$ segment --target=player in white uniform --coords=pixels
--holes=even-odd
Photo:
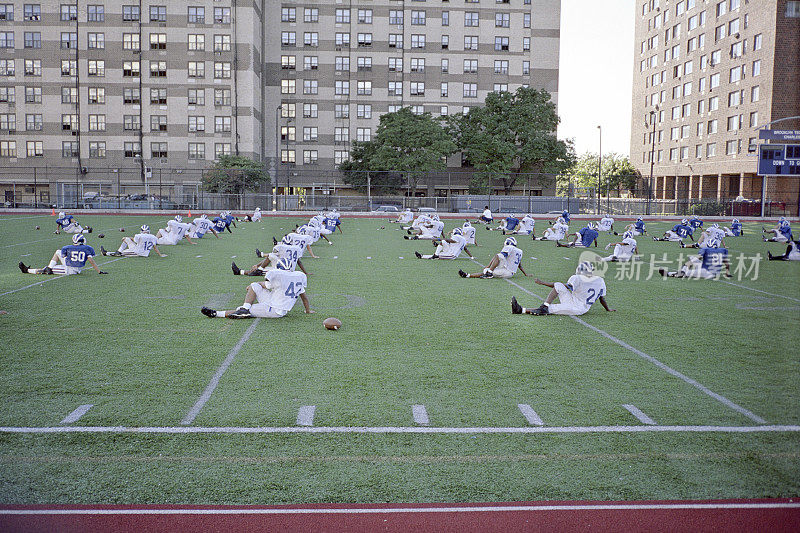
[[[248,286],[245,300],[242,306],[234,310],[218,311],[205,307],[201,307],[201,313],[210,318],[222,317],[231,318],[280,318],[284,316],[292,309],[298,298],[303,302],[306,313],[314,313],[305,294],[307,278],[304,273],[290,270],[290,266],[286,260],[281,260],[275,269],[267,272],[265,281],[252,283]]]
[[[264,275],[266,271],[276,268],[279,261],[287,258],[293,271],[298,266],[303,273],[308,274],[300,260],[302,256],[303,251],[301,247],[294,244],[290,238],[284,237],[281,242],[275,245],[270,253],[265,254],[256,248],[256,256],[264,259],[246,271],[238,268],[235,262],[232,262],[232,270],[234,275],[249,275],[251,276]]]
[[[444,227],[444,223],[439,220],[439,216],[437,214],[433,214],[430,218],[430,222],[420,226],[418,234],[412,234],[411,230],[407,230],[410,235],[404,235],[405,239],[415,240],[419,239],[428,240],[432,240],[441,239],[442,237]]]
[[[795,261],[800,261],[800,241],[789,241],[786,251],[783,255],[777,255],[773,256],[768,250],[768,260]]]
[[[450,238],[443,239],[436,247],[434,254],[424,255],[419,252],[415,252],[416,257],[422,259],[456,259],[463,250],[469,257],[473,257],[466,247],[467,242],[463,235],[462,228],[457,227],[452,230]]]
[[[566,235],[570,227],[566,223],[564,217],[558,217],[556,223],[550,228],[545,229],[543,236],[538,238],[534,238],[534,240],[545,241],[543,240],[556,241],[563,239]]]
[[[302,234],[296,232],[292,232],[284,236],[289,238],[293,244],[299,246],[301,249],[301,258],[307,252],[313,258],[318,258],[313,252],[311,245],[313,244],[312,239],[310,236]],[[277,244],[276,240],[273,244]]]
[[[407,208],[398,215],[396,220],[390,220],[389,222],[395,223],[408,224],[413,221],[413,216],[411,208]]]
[[[482,272],[467,274],[463,270],[459,270],[459,275],[463,278],[496,278],[507,279],[512,277],[518,269],[526,276],[529,276],[522,267],[521,262],[523,254],[522,250],[516,247],[518,241],[513,237],[508,237],[504,242],[504,246],[501,251],[492,258],[489,264]]]
[[[254,222],[263,220],[262,219],[261,207],[256,207],[252,216],[248,216],[247,215],[246,220]]]
[[[190,228],[188,232],[189,237],[199,239],[203,237],[206,233],[211,232],[219,239],[219,236],[217,232],[213,227],[211,222],[205,214],[203,214],[199,217],[194,219],[190,225]]]
[[[431,219],[430,215],[425,213],[421,213],[411,222],[410,226],[403,226],[402,230],[403,229],[408,230],[409,234],[413,232],[419,232],[422,225],[430,223]]]
[[[534,232],[535,221],[531,214],[527,214],[522,217],[519,223],[517,230],[513,233],[521,235],[531,235],[535,240],[535,230]]]
[[[322,232],[323,228],[322,224],[316,217],[312,217],[312,218],[309,222],[305,227],[306,228],[304,232],[300,232],[298,228],[298,232],[308,235],[314,238],[314,242],[316,242],[321,238],[327,241],[329,245],[334,245],[327,237],[325,233]],[[328,232],[329,235],[332,232]]]
[[[190,224],[184,223],[183,224],[181,215],[176,215],[175,218],[167,222],[167,228],[159,229],[156,235],[157,239],[158,239],[157,244],[162,245],[176,245],[184,238],[192,244],[196,244],[191,239],[187,233],[191,226]]]
[[[613,226],[614,220],[609,214],[605,214],[601,219],[598,225],[598,230],[606,232],[613,232]]]
[[[718,223],[714,223],[702,232],[700,237],[697,242],[687,245],[681,241],[680,244],[682,248],[708,248],[710,242],[715,241],[723,247],[726,247],[724,242],[725,232],[720,228]]]
[[[101,253],[105,256],[131,256],[148,257],[152,249],[161,257],[166,257],[166,255],[160,252],[157,246],[157,238],[150,233],[150,229],[148,225],[142,225],[140,229],[141,231],[132,238],[128,237],[123,238],[121,245],[116,252],[107,252],[101,245]]]
[[[535,283],[546,286],[552,289],[541,306],[537,308],[526,308],[519,305],[515,297],[511,299],[512,314],[550,315],[550,314],[579,316],[588,312],[594,302],[598,300],[606,311],[616,311],[608,306],[605,299],[606,287],[603,277],[594,275],[594,267],[590,261],[582,261],[576,269],[576,274],[570,277],[566,284],[558,282],[554,283],[548,283],[536,278]],[[556,297],[560,301],[554,304]]]
[[[493,216],[491,211],[488,206],[489,205],[485,206],[482,215],[478,218],[477,222],[483,223],[486,224],[491,224],[493,220]]]
[[[607,251],[612,246],[614,246],[614,251],[612,255],[601,259],[601,261],[608,262],[626,262],[632,259],[637,250],[637,241],[633,238],[633,234],[631,231],[627,231],[623,234],[623,238],[620,242],[614,243],[610,243],[604,247]]]
[[[477,246],[476,239],[476,228],[466,219],[462,227],[462,235],[466,240],[468,245],[473,245]]]

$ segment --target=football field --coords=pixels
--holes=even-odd
[[[256,264],[255,247],[265,250],[307,217],[268,217],[257,223],[239,222],[233,233],[160,248],[168,257],[124,258],[100,256],[100,245],[111,251],[146,222],[155,232],[170,216],[75,216],[95,231],[86,236],[106,277],[88,268],[79,276],[22,275],[18,263],[42,268],[70,236],[53,234],[55,216],[11,214],[0,217],[0,309],[9,312],[0,317],[0,503],[185,503],[226,504],[533,501],[538,500],[617,500],[793,497],[800,495],[800,262],[765,261],[767,250],[782,255],[786,245],[761,242],[761,223],[745,223],[745,237],[726,238],[734,277],[712,281],[662,279],[657,268],[674,269],[696,251],[638,236],[640,260],[632,264],[610,263],[604,274],[610,313],[597,304],[583,317],[511,315],[512,295],[525,307],[537,307],[549,290],[532,280],[565,281],[574,273],[582,251],[517,236],[528,278],[518,273],[511,279],[461,279],[457,271],[479,272],[500,249],[506,236],[478,225],[478,245],[453,261],[416,259],[413,252],[432,253],[431,242],[404,240],[398,226],[382,218],[343,218],[342,231],[312,246],[317,258],[304,257],[312,314],[305,314],[300,303],[283,319],[226,320],[205,318],[199,308],[234,309],[242,303],[247,284],[260,278],[232,276],[231,261],[244,268]],[[648,234],[659,236],[676,221],[647,221]],[[321,321],[332,315],[344,323],[340,331],[325,331]],[[619,239],[601,232],[597,253],[609,255],[602,247]],[[464,219],[445,219],[447,232]],[[548,224],[539,216],[537,234]],[[571,232],[584,225],[573,219]]]

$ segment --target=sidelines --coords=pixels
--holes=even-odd
[[[39,282],[34,283],[27,286],[16,289],[0,294],[0,297],[15,293],[30,288],[40,285],[44,283],[58,279],[63,279],[69,276],[63,275],[55,275]],[[123,257],[113,259],[102,263],[98,263],[98,267],[123,259]]]
[[[800,425],[719,426],[688,426],[637,425],[633,426],[569,426],[481,427],[379,426],[372,427],[338,426],[233,427],[208,427],[194,426],[160,427],[94,426],[26,427],[0,427],[0,433],[35,434],[84,433],[89,434],[105,433],[112,434],[295,434],[302,433],[325,434],[527,434],[581,434],[604,433],[794,433],[800,432]]]
[[[608,339],[657,366],[666,372],[680,379],[727,406],[732,409],[742,414],[757,423],[766,424],[766,420],[709,389],[695,380],[673,369],[665,364],[604,331],[584,321],[578,317],[569,315],[569,317],[578,323],[598,333]],[[521,286],[510,279],[504,280],[524,292],[541,300],[544,300],[544,298]],[[473,258],[472,261],[480,265],[480,263]]]

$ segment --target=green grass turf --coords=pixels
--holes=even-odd
[[[313,246],[320,257],[303,260],[310,275],[308,294],[317,314],[305,315],[300,304],[284,319],[260,321],[192,426],[294,426],[299,406],[316,405],[314,426],[414,426],[411,405],[425,404],[433,427],[526,427],[516,404],[529,403],[549,426],[642,425],[621,406],[632,403],[662,425],[756,426],[750,419],[569,318],[510,315],[510,296],[531,307],[540,301],[503,280],[460,279],[456,270],[478,271],[481,267],[465,258],[454,261],[419,261],[413,250],[429,253],[431,243],[406,241],[386,219],[344,220],[343,232]],[[799,433],[671,433],[467,435],[336,434],[236,435],[22,434],[0,433],[0,501],[7,503],[213,503],[507,501],[550,499],[646,499],[797,496],[800,477]],[[230,260],[247,267],[255,263],[254,247],[266,248],[302,218],[267,218],[261,223],[239,223],[233,234],[164,248],[167,258],[96,258],[111,274],[100,277],[90,269],[78,276],[59,279],[20,274],[18,261],[41,267],[70,237],[52,234],[53,217],[25,218],[11,215],[0,238],[0,294],[50,280],[0,297],[1,319],[0,426],[55,426],[80,404],[94,405],[74,426],[179,426],[218,368],[253,321],[208,320],[198,308],[212,301],[236,308],[250,279],[230,275]],[[606,276],[611,314],[596,305],[583,319],[774,424],[800,424],[796,333],[800,319],[800,263],[763,261],[757,275],[731,281],[768,294],[721,282],[648,279],[649,265],[643,264],[640,280],[616,280],[619,265],[611,265]],[[548,281],[564,281],[573,273],[580,251],[519,237],[525,271]],[[95,228],[88,244],[112,248],[144,222],[156,231],[169,217],[82,216],[77,219]],[[727,240],[734,256],[784,252],[785,245],[760,242],[760,224],[745,224],[746,237]],[[504,236],[480,228],[473,254],[483,264],[500,249]],[[638,238],[644,260],[666,253],[674,268],[682,251],[674,244]],[[517,274],[513,281],[543,298],[548,290]],[[320,322],[331,315],[345,323],[339,332],[325,331]],[[651,234],[661,234],[671,222],[647,223]],[[603,233],[599,249],[614,239]]]

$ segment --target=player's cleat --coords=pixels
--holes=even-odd
[[[488,228],[488,223],[485,227],[486,230],[490,230],[489,226]]]
[[[406,230],[408,235],[411,235],[411,231],[412,230],[408,229]]]
[[[432,255],[432,259],[438,259],[439,257],[438,255],[434,254]]]
[[[104,247],[102,245],[100,248],[102,256],[107,256],[108,254]]]
[[[485,272],[480,275],[479,278],[484,279],[492,278],[493,277],[493,273],[491,272]]]
[[[261,249],[260,251],[257,247],[256,249],[256,257],[263,257],[265,256],[261,255]]]
[[[279,244],[278,243],[277,239],[273,236],[273,244],[275,245]]]
[[[687,246],[682,242],[684,241],[679,241],[679,244],[681,248],[685,248]]]
[[[512,296],[511,303],[512,314],[522,314],[522,308],[517,301],[515,297]]]
[[[48,266],[42,270],[42,274],[49,275],[53,275],[54,273],[52,268]]]
[[[458,272],[459,276],[463,278],[467,278],[468,277],[466,273],[462,270],[460,269]]]
[[[228,318],[236,319],[239,318],[251,318],[252,316],[251,312],[243,307],[239,307],[228,315]]]
[[[550,314],[549,311],[549,307],[544,304],[541,305],[541,306],[533,310],[532,313],[534,315],[546,315]]]
[[[666,269],[662,268],[659,268],[659,273],[662,277],[666,277],[668,273]]]
[[[234,263],[236,262],[232,262],[231,265],[232,270],[234,275],[240,275],[241,273],[241,269]]]
[[[93,228],[91,227],[87,227],[87,229],[88,233],[92,233],[93,232]]]
[[[654,241],[658,241],[659,239],[654,236],[652,237]]]
[[[25,266],[23,262],[19,262],[18,266],[22,272],[23,273],[28,273],[28,268],[30,267]]]
[[[216,316],[216,311],[207,307],[202,307],[201,309],[201,313],[206,316],[210,318],[215,318]]]
[[[422,254],[420,252],[416,251],[415,250],[415,255],[418,259],[422,259]]]
[[[768,259],[771,260],[773,259],[773,256],[769,250],[768,252]],[[19,264],[22,265],[22,263]]]

